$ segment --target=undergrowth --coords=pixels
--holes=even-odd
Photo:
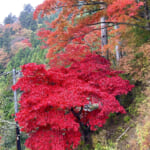
[[[118,114],[110,114],[109,118],[107,121],[106,125],[97,132],[93,137],[93,144],[95,149],[93,150],[122,150],[122,146],[124,147],[123,150],[127,150],[130,148],[130,144],[122,145],[122,141],[124,141],[131,135],[128,135],[128,131],[136,127],[135,117],[136,119],[139,115],[138,107],[139,109],[139,107],[146,97],[143,92],[145,87],[146,86],[141,83],[143,82],[137,82],[135,83],[135,87],[131,92],[126,95],[125,95],[118,97],[119,102],[126,108],[126,112],[128,112],[124,115]],[[122,78],[131,80],[131,82],[133,82],[130,76],[124,74]],[[140,149],[143,150],[145,149]]]

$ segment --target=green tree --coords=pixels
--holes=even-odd
[[[3,39],[4,38],[0,37],[0,48],[4,47],[3,46]]]
[[[1,74],[4,70],[4,68],[2,64],[0,64],[0,72]]]
[[[17,19],[18,18],[14,15],[13,15],[10,13],[6,18],[5,16],[4,22],[5,26],[7,24],[11,24],[15,22]]]
[[[11,42],[10,34],[10,30],[8,29],[6,29],[3,35],[3,46],[5,50],[5,51],[9,53],[11,49],[11,47],[9,46],[11,46],[10,42]]]
[[[31,29],[33,31],[35,31],[37,28],[37,23],[34,19],[33,21],[33,11],[34,11],[33,7],[29,4],[28,4],[24,6],[24,10],[20,13],[19,21],[20,21],[22,27],[24,28]]]
[[[30,38],[30,42],[31,40],[32,47],[36,48],[40,43],[40,40],[37,39],[37,37],[34,32],[32,32]]]

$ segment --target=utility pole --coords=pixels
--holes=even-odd
[[[21,146],[20,137],[20,131],[17,121],[16,123],[16,144],[17,150],[21,150]],[[16,116],[17,111],[18,113],[18,107],[17,102],[18,104],[17,99],[17,92],[18,91],[14,90],[14,102],[15,114],[15,118]],[[16,71],[17,70],[13,69],[13,85],[17,84],[16,83]]]

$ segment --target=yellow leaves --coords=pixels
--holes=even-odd
[[[139,145],[139,149],[142,150],[148,150],[150,147],[150,133],[149,135],[150,131],[150,108],[149,110],[150,106],[150,85],[144,90],[144,94],[146,95],[145,99],[139,106],[138,112],[139,112],[138,122],[139,122],[136,127],[137,141],[137,142]]]
[[[142,126],[138,125],[137,128],[137,132],[138,140],[137,138],[138,142],[139,146],[140,146],[140,150],[146,150],[150,148],[150,142],[149,144],[150,136],[149,134],[150,130],[150,121],[147,121],[144,126]]]

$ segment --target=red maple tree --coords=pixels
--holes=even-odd
[[[72,65],[67,68],[62,67],[60,68],[51,68],[46,70],[44,65],[38,65],[34,63],[27,64],[22,66],[22,70],[23,76],[19,80],[13,87],[13,89],[20,89],[23,93],[19,102],[20,104],[20,110],[17,114],[16,120],[22,128],[21,130],[29,134],[29,137],[26,142],[26,146],[32,150],[61,150],[72,149],[76,148],[79,144],[82,136],[85,143],[90,142],[91,131],[95,131],[98,127],[102,127],[105,123],[110,113],[120,112],[121,113],[125,113],[125,109],[121,106],[116,98],[117,95],[126,94],[133,88],[133,85],[130,85],[129,81],[123,79],[118,75],[122,72],[120,71],[111,70],[109,61],[102,57],[96,54],[92,54],[87,56],[81,61],[72,60]]]

